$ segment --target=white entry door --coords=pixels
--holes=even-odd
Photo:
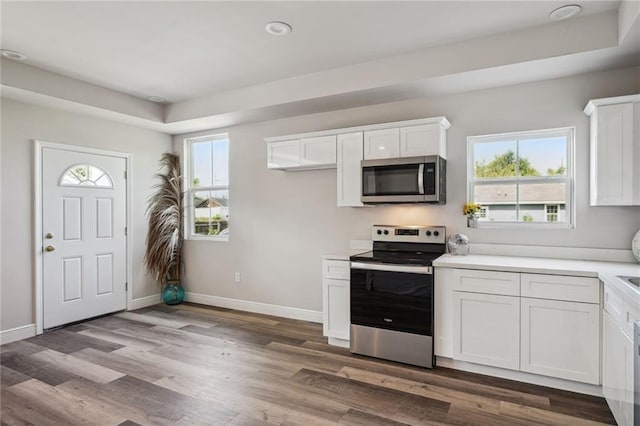
[[[42,252],[43,312],[44,329],[116,311],[126,309],[126,171],[126,158],[84,153],[43,146],[42,151]]]

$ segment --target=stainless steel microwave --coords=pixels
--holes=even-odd
[[[361,162],[362,184],[362,202],[366,204],[389,203],[427,203],[442,204],[446,203],[446,160],[439,156],[421,156],[414,157],[373,160],[365,160]]]

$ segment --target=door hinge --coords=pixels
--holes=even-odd
[[[128,291],[128,282],[125,282],[125,291]]]
[[[127,177],[127,172],[125,169],[124,174],[124,178],[126,181]]]
[[[124,231],[124,235],[127,236],[128,234],[128,227],[125,226]]]

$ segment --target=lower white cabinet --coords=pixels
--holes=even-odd
[[[603,333],[603,345],[605,349],[603,353],[603,393],[619,426],[633,426],[633,342],[613,320],[606,310],[603,315],[604,328]]]
[[[522,371],[582,382],[596,385],[600,383],[600,308],[598,304],[581,303],[530,298],[522,297],[521,302],[521,360],[520,367]]]
[[[520,361],[520,328],[519,324],[520,308],[520,297],[454,291],[453,295],[454,309],[454,359],[511,369],[518,369]]]
[[[323,262],[323,334],[329,338],[329,343],[340,346],[349,347],[350,331],[350,294],[349,261],[335,260],[325,260]]]
[[[597,278],[480,270],[436,268],[436,355],[449,356],[457,360],[531,373],[596,385],[601,384],[600,375],[601,322],[600,284]],[[452,312],[451,318],[446,311]]]

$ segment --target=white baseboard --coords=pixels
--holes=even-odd
[[[437,356],[436,365],[443,367],[502,378],[527,383],[559,389],[601,397],[603,396],[601,386],[592,385],[583,383],[550,377],[518,371],[508,370],[491,366],[487,366],[461,361],[459,361],[448,358]]]
[[[133,299],[129,304],[127,310],[134,310],[143,308],[157,304],[162,302],[161,294],[156,294],[158,295],[154,295]]]
[[[30,324],[28,325],[22,326],[11,329],[0,331],[0,344],[5,344],[24,339],[36,336],[36,324]]]
[[[250,312],[276,316],[287,318],[307,321],[311,322],[322,323],[322,312],[290,307],[236,299],[186,292],[185,295],[185,301],[189,302]]]

